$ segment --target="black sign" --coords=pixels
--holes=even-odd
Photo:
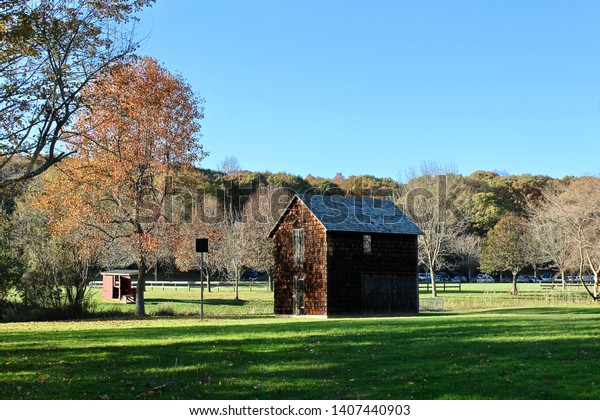
[[[196,252],[208,252],[208,239],[206,238],[198,238],[200,239],[196,239]]]

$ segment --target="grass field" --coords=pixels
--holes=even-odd
[[[167,306],[180,317],[152,317],[142,320],[119,318],[92,321],[0,324],[0,397],[6,399],[33,398],[56,399],[142,399],[306,399],[456,399],[600,399],[598,372],[600,368],[600,306],[587,304],[579,292],[539,292],[536,285],[526,285],[519,300],[508,297],[506,285],[468,285],[461,291],[443,293],[448,311],[403,318],[309,319],[272,318],[272,297],[268,292],[242,292],[243,303],[234,303],[231,291],[216,292],[207,298],[206,313],[210,319],[201,323],[195,316],[198,295],[193,291],[148,291],[148,313]],[[109,304],[98,303],[96,310],[113,310]],[[121,310],[133,310],[132,306],[118,305]]]

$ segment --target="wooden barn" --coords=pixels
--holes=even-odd
[[[423,233],[392,201],[367,198],[311,195],[296,195],[292,200],[268,236],[273,237],[275,262],[274,273],[275,315],[309,315],[332,316],[341,315],[418,314],[419,305],[417,275],[418,257],[418,235]]]

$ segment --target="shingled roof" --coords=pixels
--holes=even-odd
[[[422,235],[423,233],[391,200],[355,197],[331,196],[300,194],[294,197],[281,217],[271,231],[269,236],[271,237],[285,216],[291,205],[297,200],[301,200],[323,225],[327,231],[335,231],[369,233],[381,233]]]

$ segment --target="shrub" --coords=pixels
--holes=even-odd
[[[154,311],[154,315],[157,316],[175,316],[175,312],[173,307],[169,305],[160,304],[162,305],[157,305],[157,306]]]

